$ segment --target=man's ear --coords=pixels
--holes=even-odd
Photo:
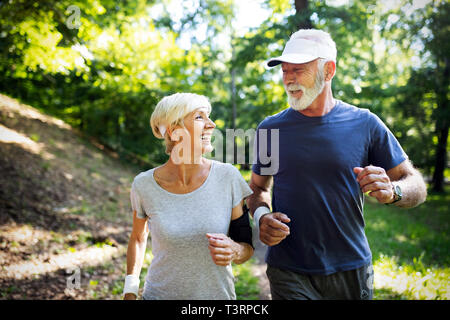
[[[330,81],[334,77],[336,69],[336,65],[334,61],[327,61],[324,66],[325,81]]]

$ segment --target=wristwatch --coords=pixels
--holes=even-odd
[[[392,204],[397,202],[401,200],[402,198],[402,192],[400,186],[395,184],[392,184],[393,190],[393,192],[394,200],[391,202],[387,204]]]

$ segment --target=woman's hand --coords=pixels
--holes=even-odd
[[[230,264],[237,255],[239,249],[238,247],[239,245],[227,236],[223,234],[207,233],[206,235],[208,239],[209,243],[209,248],[211,256],[215,264],[219,266],[226,266]]]

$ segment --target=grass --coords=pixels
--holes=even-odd
[[[254,259],[253,258],[248,261],[242,264],[238,265],[233,264],[233,273],[235,277],[235,287],[237,298],[237,300],[254,300],[258,299],[259,293],[260,291],[258,283],[259,281],[258,277],[254,276],[251,268],[254,263]]]
[[[372,252],[375,277],[374,282],[375,288],[374,299],[450,299],[450,252],[449,225],[450,219],[448,207],[450,200],[450,196],[447,189],[447,194],[433,194],[429,195],[426,202],[417,208],[407,209],[402,209],[392,206],[379,205],[370,198],[366,198],[365,213],[366,233]]]

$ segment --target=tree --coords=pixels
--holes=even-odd
[[[406,84],[398,89],[400,97],[396,109],[402,116],[397,119],[398,122],[410,119],[418,130],[411,133],[408,137],[411,141],[409,142],[415,159],[432,174],[431,184],[434,191],[440,192],[444,191],[444,172],[447,167],[448,139],[450,112],[448,103],[450,70],[448,53],[450,52],[449,38],[450,34],[450,3],[443,1],[431,1],[419,10],[412,10],[414,3],[410,1],[402,1],[401,6],[386,14],[398,17],[397,21],[385,27],[384,33],[389,37],[402,44],[403,53],[413,50],[419,59],[417,65],[411,67],[411,75]]]
[[[271,57],[280,55],[287,40],[299,27],[313,27],[330,32],[338,47],[337,73],[333,80],[333,91],[336,98],[370,110],[378,115],[386,122],[416,165],[433,178],[433,187],[441,191],[447,162],[448,140],[448,3],[435,0],[417,11],[412,0],[393,2],[369,0],[352,0],[342,5],[334,5],[328,0],[265,0],[263,5],[273,13],[259,26],[248,31],[244,36],[232,38],[235,0],[206,0],[180,1],[175,8],[172,1],[121,0],[38,1],[12,0],[0,2],[0,90],[57,116],[123,154],[133,154],[148,162],[159,163],[166,159],[161,143],[152,136],[147,120],[158,100],[176,91],[191,91],[209,96],[213,107],[212,116],[219,130],[232,127],[247,129],[256,127],[266,116],[285,109],[287,102],[278,67],[267,71],[264,64]],[[73,29],[68,27],[67,20],[72,13],[67,10],[71,5],[79,6],[81,27]]]
[[[370,109],[385,121],[399,140],[415,165],[422,169],[427,175],[433,174],[433,188],[439,191],[447,161],[445,157],[448,151],[448,51],[448,3],[434,1],[421,8],[414,7],[414,1],[390,2],[352,0],[348,4],[332,6],[323,1],[299,1],[267,0],[266,5],[272,8],[274,14],[258,28],[249,32],[238,44],[235,62],[240,68],[237,79],[238,106],[247,117],[237,119],[242,127],[255,127],[265,116],[278,112],[286,107],[283,88],[276,68],[267,71],[262,66],[269,57],[280,55],[286,41],[299,26],[308,25],[329,32],[336,43],[338,50],[337,73],[333,81],[333,90],[335,97],[360,107]],[[422,67],[416,65],[420,60]]]
[[[297,23],[296,25],[298,29],[304,28],[303,29],[313,28],[313,25],[310,18],[311,14],[311,13],[308,7],[308,0],[295,0],[294,4],[295,10],[295,14]]]
[[[163,96],[179,91],[192,91],[211,97],[218,118],[228,114],[230,97],[225,83],[229,82],[229,76],[226,72],[226,51],[217,37],[231,24],[233,1],[197,0],[192,7],[183,4],[183,14],[181,18],[174,17],[168,8],[169,1],[124,0],[120,1],[109,0],[100,2],[95,0],[63,1],[38,1],[12,0],[0,2],[0,90],[61,118],[123,155],[132,154],[150,163],[160,163],[166,158],[160,141],[153,137],[149,125],[149,117],[158,100]],[[79,25],[72,29],[67,23],[72,13],[66,9],[73,5],[79,9]],[[182,36],[189,37],[191,48],[183,48],[179,43]],[[163,6],[162,14],[152,17],[155,6]]]

